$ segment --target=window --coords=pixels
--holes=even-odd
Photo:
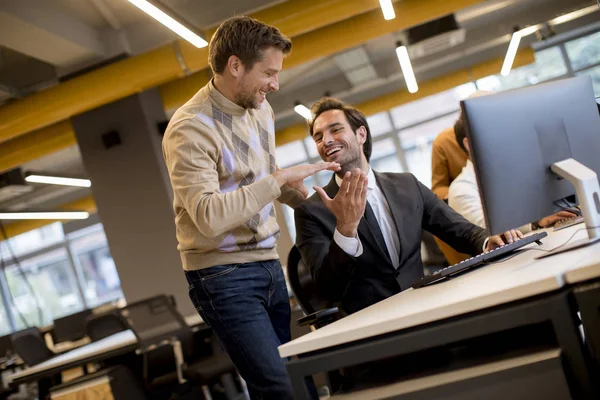
[[[72,241],[71,248],[76,263],[79,267],[82,274],[82,279],[83,293],[86,299],[88,306],[92,307],[109,302],[112,302],[124,297],[121,289],[119,276],[114,262],[111,256],[104,231],[101,229],[101,225],[92,227],[83,235]]]
[[[535,63],[518,68],[512,70],[508,76],[495,75],[483,78],[477,81],[477,85],[480,90],[496,92],[522,87],[560,77],[568,73],[566,64],[559,47],[555,46],[535,53]]]
[[[475,85],[472,83],[468,83],[450,90],[426,97],[394,108],[390,111],[395,128],[402,128],[416,124],[459,109],[459,101],[467,97],[475,91]]]
[[[41,326],[51,324],[54,319],[80,311],[84,308],[74,271],[69,260],[65,248],[60,248],[20,262],[20,266],[15,264],[6,268],[6,278],[9,291],[8,295],[12,303],[9,308],[15,317],[17,329],[22,329],[28,326]]]
[[[600,66],[596,66],[596,67],[578,72],[577,75],[589,75],[591,76],[595,94],[596,97],[600,97]]]
[[[600,63],[600,31],[591,35],[585,36],[566,43],[565,47],[573,69],[576,71],[595,64]]]
[[[391,121],[387,111],[366,117],[370,129],[371,135],[374,138],[390,132],[393,130],[392,122]]]
[[[454,125],[459,113],[455,112],[431,121],[406,129],[400,131],[399,136],[404,152],[407,164],[411,173],[415,175],[419,181],[429,188],[431,187],[431,155],[432,143],[436,136],[443,130]]]
[[[389,137],[383,140],[379,140],[373,143],[373,149],[370,164],[375,171],[382,172],[403,172],[402,166],[398,157],[398,153],[393,138]]]
[[[109,251],[102,223],[71,233],[66,238],[61,223],[54,223],[12,238],[0,243],[1,256],[4,261],[0,265],[5,270],[0,275],[0,335],[29,326],[42,326],[51,324],[54,319],[80,311],[86,307],[93,307],[104,303],[122,299],[123,295],[117,271]],[[9,254],[8,243],[13,248],[17,261]]]
[[[18,235],[9,239],[8,244],[3,241],[0,245],[0,258],[9,263],[12,258],[11,251],[17,257],[59,242],[64,239],[64,234],[61,222],[56,222],[37,229]]]
[[[6,313],[6,310],[3,299],[0,296],[0,336],[3,336],[8,334],[11,333],[11,326],[8,317]],[[5,355],[4,354],[0,354],[0,358],[1,358]]]
[[[276,148],[276,157],[277,165],[281,168],[289,167],[290,166],[307,161],[307,155],[301,140],[297,140],[286,144]]]

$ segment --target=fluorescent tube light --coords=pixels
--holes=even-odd
[[[88,179],[71,178],[50,176],[32,174],[25,177],[25,181],[33,183],[39,183],[48,184],[69,186],[82,187],[91,187],[91,181]]]
[[[395,13],[392,2],[391,0],[379,0],[379,1],[383,14],[385,20],[391,20],[395,18]]]
[[[2,212],[0,215],[0,220],[57,220],[80,219],[85,219],[89,217],[89,212]]]
[[[174,32],[198,48],[202,48],[207,46],[208,42],[178,21],[156,6],[147,0],[130,0],[128,1]]]
[[[557,25],[571,21],[582,17],[592,13],[598,11],[598,5],[595,4],[590,6],[577,10],[567,14],[562,15],[551,20],[549,22],[550,25]]]
[[[294,108],[294,111],[305,119],[307,120],[311,120],[312,116],[312,114],[310,110],[305,106],[303,104],[297,103]]]
[[[515,29],[515,31],[512,35],[506,55],[502,66],[501,73],[502,76],[508,76],[510,73],[522,37],[529,35],[536,32],[539,28],[539,25],[535,25],[522,29]]]
[[[399,42],[397,44],[396,52],[408,90],[411,93],[416,93],[418,90],[418,86],[406,47]]]

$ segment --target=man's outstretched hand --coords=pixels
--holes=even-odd
[[[361,218],[364,214],[366,205],[367,189],[368,180],[366,174],[358,168],[351,172],[349,171],[345,174],[337,195],[332,200],[321,187],[315,186],[314,188],[318,193],[327,209],[333,213],[337,220],[336,228],[343,236],[350,237],[356,237],[358,227]]]
[[[335,171],[339,171],[341,167],[337,162],[324,162],[323,163],[311,164],[305,164],[283,169],[278,169],[272,174],[280,186],[286,185],[300,192],[304,199],[308,197],[308,191],[304,185],[303,180],[308,177],[313,175],[318,172],[325,170]]]

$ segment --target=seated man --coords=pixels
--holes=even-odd
[[[485,230],[470,223],[454,211],[409,173],[377,173],[370,168],[371,141],[370,130],[365,117],[360,111],[335,99],[325,98],[311,106],[314,117],[310,125],[310,132],[322,160],[338,162],[341,168],[324,188],[314,187],[317,192],[295,210],[297,237],[296,242],[305,263],[310,269],[319,294],[331,302],[340,303],[345,313],[353,313],[408,288],[424,275],[421,258],[421,230],[424,229],[441,238],[461,252],[473,254],[505,244],[500,236],[491,237],[486,241],[488,235]]]
[[[478,185],[476,179],[474,166],[471,160],[468,138],[466,136],[466,123],[461,113],[461,115],[455,123],[454,130],[457,142],[469,156],[467,163],[458,177],[450,184],[448,202],[449,206],[475,225],[485,228],[485,220]],[[527,233],[537,229],[549,227],[553,225],[561,219],[571,218],[577,216],[573,212],[564,210],[535,222],[519,227],[518,230],[523,233]]]

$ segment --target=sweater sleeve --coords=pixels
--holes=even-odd
[[[213,238],[229,231],[249,220],[263,208],[281,195],[280,187],[273,176],[269,175],[257,181],[227,193],[221,193],[218,174],[219,146],[214,132],[208,127],[196,120],[184,120],[171,127],[163,142],[163,151],[174,194],[179,197],[198,230],[205,236]]]

